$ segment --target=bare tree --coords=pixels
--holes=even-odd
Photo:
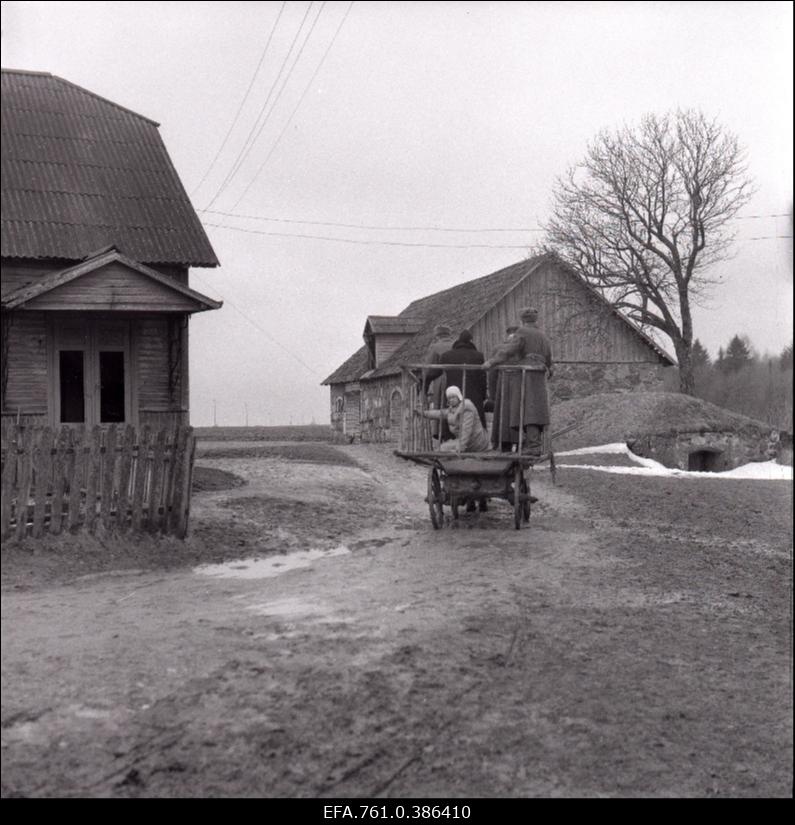
[[[671,338],[679,364],[680,391],[693,395],[694,385],[692,358],[693,332],[691,306],[708,295],[709,287],[718,281],[708,270],[728,256],[734,235],[729,224],[752,194],[743,151],[736,137],[698,111],[688,110],[644,117],[638,127],[600,133],[589,146],[585,159],[557,181],[553,195],[553,214],[546,227],[549,247],[576,269],[587,282],[598,289],[610,303],[645,330],[657,329]]]

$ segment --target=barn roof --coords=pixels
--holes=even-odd
[[[3,69],[2,74],[2,256],[12,258],[82,260],[91,250],[112,244],[124,249],[133,259],[151,264],[175,264],[193,266],[218,266],[218,260],[176,172],[159,133],[157,123],[52,74]]]
[[[442,322],[455,330],[470,328],[504,297],[550,258],[584,284],[597,299],[609,305],[602,295],[587,284],[570,268],[552,254],[543,254],[525,260],[490,274],[438,292],[412,302],[397,318],[410,318],[422,323],[417,332],[378,367],[369,371],[368,351],[366,346],[360,349],[327,378],[321,384],[353,382],[365,377],[370,379],[397,373],[401,365],[420,362],[432,339],[434,327]],[[624,315],[610,307],[612,311],[666,363],[673,364],[673,359],[654,340],[644,333]]]

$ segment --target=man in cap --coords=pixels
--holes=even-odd
[[[503,376],[505,383],[505,406],[500,417],[507,423],[507,433],[504,425],[499,439],[504,448],[505,440],[504,435],[508,435],[512,444],[519,442],[519,427],[523,428],[523,452],[537,456],[541,454],[541,435],[544,427],[549,424],[549,408],[546,383],[547,377],[552,375],[552,355],[549,341],[537,325],[538,311],[531,306],[520,310],[520,325],[515,331],[483,365],[487,367],[511,363],[541,368],[533,371],[507,373]],[[498,419],[495,412],[495,427]]]

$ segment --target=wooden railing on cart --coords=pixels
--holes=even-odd
[[[438,451],[438,442],[433,438],[431,420],[423,415],[429,408],[424,386],[429,372],[442,370],[442,378],[446,369],[462,372],[462,396],[467,397],[467,373],[487,371],[483,366],[462,364],[446,365],[438,364],[409,364],[402,368],[402,390],[404,401],[403,416],[398,454],[427,455],[431,456]],[[521,373],[517,452],[521,455],[524,445],[524,429],[523,422],[525,394],[529,391],[527,385],[527,374],[533,372],[545,372],[545,367],[540,365],[512,364],[493,367],[501,376],[499,383],[497,413],[498,419],[493,422],[498,432],[502,431],[500,418],[510,413],[506,409],[506,377]],[[552,455],[549,428],[544,427],[542,452],[536,461],[549,460]],[[504,459],[505,454],[497,452],[491,454],[485,453],[471,454],[481,459]]]
[[[147,426],[104,425],[91,428],[4,425],[2,433],[2,501],[0,505],[0,536],[5,539],[84,530],[93,532],[98,528],[109,531],[162,533],[184,537],[187,533],[195,444],[193,429],[188,426],[153,429]]]

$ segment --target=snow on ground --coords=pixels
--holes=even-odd
[[[602,466],[582,464],[557,464],[558,467],[595,470],[609,473],[651,476],[686,477],[724,479],[783,480],[792,481],[792,467],[778,464],[774,461],[754,462],[723,472],[707,472],[687,471],[668,468],[656,461],[636,455],[629,450],[626,444],[620,442],[555,453],[556,460],[566,456],[572,456],[602,454],[621,454],[635,462],[638,466]]]

